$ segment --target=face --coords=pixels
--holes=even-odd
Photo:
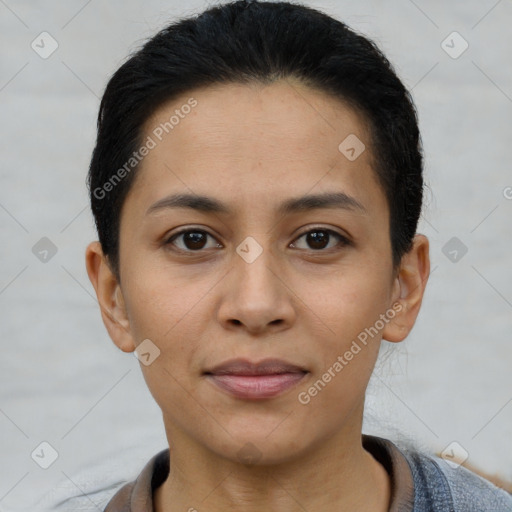
[[[122,210],[120,233],[120,286],[116,288],[114,313],[124,330],[107,325],[112,338],[122,350],[130,351],[146,340],[140,352],[149,354],[141,368],[150,391],[161,409],[170,443],[187,442],[236,461],[251,442],[261,461],[283,461],[307,452],[334,435],[360,435],[365,390],[375,363],[382,335],[399,342],[413,325],[399,314],[400,299],[407,300],[402,281],[393,274],[387,201],[371,167],[369,136],[362,119],[344,103],[289,80],[266,86],[229,84],[200,89],[162,106],[144,125],[144,142],[150,137],[156,144],[143,159]],[[275,357],[304,371],[256,381],[262,377],[213,377],[204,373],[235,357],[254,362]],[[208,201],[169,200],[175,194],[207,195]],[[167,133],[160,128],[179,110],[179,121]],[[192,97],[196,102],[193,108],[183,108]],[[94,274],[92,259],[88,262],[90,276]],[[314,194],[317,200],[303,201]]]

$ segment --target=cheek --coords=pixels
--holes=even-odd
[[[144,279],[144,274],[140,273],[137,283],[133,285],[130,303],[130,327],[136,345],[148,338],[159,349],[158,356],[147,366],[141,363],[141,369],[149,389],[156,402],[162,407],[182,407],[183,387],[192,391],[195,370],[194,363],[204,335],[205,326],[200,322],[205,316],[200,313],[201,290],[194,290],[195,286],[184,286],[176,280],[150,279]]]
[[[347,268],[346,272],[342,271],[338,272],[327,282],[317,286],[309,282],[308,288],[303,291],[303,296],[308,297],[307,302],[326,326],[331,328],[335,337],[346,342],[358,335],[360,331],[374,324],[381,313],[385,312],[390,291],[389,284],[384,278],[384,272],[362,265],[357,268]]]
[[[147,338],[162,342],[173,337],[174,332],[181,332],[187,324],[187,315],[194,309],[201,297],[202,287],[184,283],[175,275],[151,269],[146,266],[142,268],[132,267],[133,271],[126,281],[126,296],[125,300],[131,331],[136,343],[140,340]]]
[[[212,283],[193,279],[176,271],[172,272],[144,265],[139,268],[135,266],[126,282],[127,296],[126,302],[130,325],[130,330],[136,345],[147,339],[151,340],[160,351],[158,357],[148,366],[140,365],[150,389],[158,403],[162,400],[158,395],[164,394],[163,401],[174,400],[171,388],[176,393],[180,382],[189,387],[194,380],[193,376],[197,363],[197,353],[204,341],[211,315],[204,309],[207,305],[206,299]]]
[[[344,417],[364,399],[364,394],[378,357],[381,335],[374,327],[386,307],[387,288],[383,280],[367,272],[336,280],[324,289],[325,293],[310,294],[311,304],[316,301],[313,307],[321,319],[319,326],[323,333],[311,331],[311,340],[317,338],[319,349],[315,355],[322,361],[314,380],[301,390],[305,400],[309,399],[319,417],[328,425],[335,426],[340,417]],[[328,326],[327,332],[323,326]]]

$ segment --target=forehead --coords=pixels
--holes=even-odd
[[[194,90],[162,105],[144,124],[142,140],[152,139],[154,146],[144,158],[137,170],[137,177],[130,193],[138,201],[147,205],[172,192],[208,193],[226,201],[249,205],[252,197],[262,207],[276,196],[289,197],[313,192],[318,193],[336,189],[356,197],[371,210],[386,209],[386,204],[372,168],[369,133],[365,120],[346,104],[322,92],[307,87],[288,78],[269,85],[253,84],[220,84]],[[346,158],[347,140],[361,154],[355,159]]]
[[[148,119],[143,128],[143,133],[150,134],[169,121],[172,114],[184,108],[190,99],[194,98],[198,104],[189,113],[174,121],[179,123],[167,133],[162,134],[164,144],[174,139],[182,151],[193,157],[199,156],[194,146],[200,145],[205,150],[220,151],[224,157],[235,158],[243,154],[244,159],[248,159],[247,150],[263,149],[266,153],[270,148],[296,158],[318,154],[336,155],[339,142],[355,131],[361,139],[368,139],[365,120],[346,104],[334,98],[291,79],[284,79],[269,85],[263,85],[258,83],[242,84],[233,83],[217,84],[196,90],[164,104]],[[189,142],[182,146],[180,142]],[[261,152],[253,157],[260,157]]]

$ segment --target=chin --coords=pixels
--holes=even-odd
[[[277,465],[289,462],[299,458],[307,447],[301,445],[305,442],[303,435],[296,434],[292,435],[289,430],[283,431],[281,435],[275,434],[279,427],[272,432],[272,429],[262,429],[252,436],[246,431],[237,435],[231,431],[232,436],[228,442],[223,442],[219,450],[212,447],[215,452],[233,462],[248,465],[258,466]],[[277,426],[274,422],[273,429]]]

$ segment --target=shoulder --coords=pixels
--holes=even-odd
[[[433,511],[444,510],[452,512],[480,512],[485,511],[512,512],[512,495],[483,478],[462,466],[456,466],[435,455],[412,448],[398,447],[406,458],[412,471],[415,489],[415,511]]]
[[[67,512],[71,511],[82,512],[95,512],[102,511],[112,499],[114,495],[121,494],[125,496],[130,494],[133,483],[125,480],[120,480],[110,483],[105,482],[92,485],[89,481],[74,477],[72,482],[71,480],[62,481],[38,501],[37,505],[39,512]]]
[[[170,455],[169,447],[154,455],[146,464],[138,476],[135,480],[127,483],[116,492],[105,508],[103,512],[129,512],[133,510],[153,510],[153,493],[154,489],[161,485],[169,473]]]
[[[134,457],[119,456],[115,458],[104,461],[62,480],[41,498],[37,503],[37,510],[41,512],[67,512],[71,511],[84,512],[112,511],[117,512],[129,511],[135,495],[140,499],[147,496],[151,497],[151,488],[153,477],[153,469],[159,469],[156,476],[161,477],[165,471],[170,449],[166,448],[152,457],[149,462],[145,458],[145,465],[141,472],[141,466],[144,462],[143,455],[138,454]]]

